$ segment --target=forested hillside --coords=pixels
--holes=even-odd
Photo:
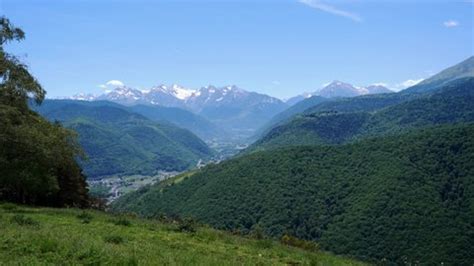
[[[159,170],[172,171],[181,171],[195,165],[201,159],[209,158],[213,153],[203,141],[187,130],[179,128],[169,123],[158,123],[150,120],[141,115],[131,112],[119,105],[107,102],[52,101],[47,101],[37,109],[40,113],[52,121],[58,121],[65,126],[75,130],[78,134],[80,144],[86,153],[87,159],[81,162],[88,177],[92,178],[116,174],[141,174],[150,175]]]
[[[171,123],[179,127],[189,130],[204,140],[207,140],[224,138],[226,133],[220,128],[205,118],[201,116],[180,108],[172,107],[166,107],[154,105],[134,105],[136,106],[131,106],[127,109],[144,116],[151,120],[161,123]]]
[[[404,91],[403,93],[409,94],[412,93],[423,93],[432,91],[440,88],[457,79],[474,76],[474,56],[472,56],[467,59],[453,66],[446,69],[435,75]]]
[[[374,112],[345,112],[338,109],[324,112],[318,110],[312,113],[313,109],[308,110],[306,114],[297,116],[293,119],[274,128],[249,148],[249,150],[269,149],[286,146],[322,144],[338,144],[369,136],[374,136],[397,132],[412,128],[416,128],[442,124],[474,121],[474,78],[466,78],[454,81],[435,92],[404,101],[401,103],[380,109]],[[395,94],[386,94],[379,97],[395,97]]]
[[[320,104],[327,101],[331,100],[320,96],[313,96],[302,100],[276,115],[268,122],[262,127],[261,127],[253,137],[257,139],[261,137],[265,134],[270,130],[280,124],[285,122],[290,119],[294,116],[305,111],[307,109]]]
[[[278,114],[258,131],[254,138],[255,139],[261,138],[272,129],[300,115],[317,113],[322,112],[372,112],[421,97],[426,96],[433,92],[435,92],[455,80],[465,78],[474,77],[474,57],[471,57],[459,63],[436,74],[414,86],[398,93],[387,93],[371,95],[367,95],[351,98],[340,98],[329,101],[324,101],[319,97],[313,97],[306,99],[282,112]]]
[[[320,146],[288,148],[256,153],[207,167],[190,176],[171,182],[162,183],[125,196],[113,205],[116,211],[136,212],[145,216],[174,215],[194,217],[217,228],[247,232],[261,230],[271,236],[278,237],[285,234],[316,241],[325,249],[338,253],[353,255],[359,258],[378,261],[386,260],[398,263],[448,264],[469,265],[474,262],[472,247],[474,243],[474,178],[474,124],[444,126],[414,131],[404,135],[379,137],[340,146]]]

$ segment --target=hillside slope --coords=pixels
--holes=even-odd
[[[294,119],[281,124],[275,127],[250,147],[248,151],[276,148],[286,146],[323,144],[338,144],[360,138],[398,132],[408,129],[442,124],[474,121],[474,78],[467,78],[454,81],[440,89],[436,92],[384,108],[374,112],[316,112],[298,116]]]
[[[281,112],[277,114],[268,122],[262,127],[258,130],[253,138],[256,139],[264,135],[273,128],[280,124],[285,122],[297,114],[304,112],[306,109],[310,108],[319,104],[331,100],[326,98],[318,96],[313,96],[300,101]]]
[[[278,237],[285,233],[306,239],[318,241],[324,249],[341,254],[348,254],[364,259],[387,260],[399,263],[405,262],[421,262],[425,264],[473,264],[474,258],[471,249],[474,244],[474,155],[474,124],[469,125],[447,126],[412,132],[405,135],[368,139],[356,143],[337,146],[319,146],[290,148],[256,153],[206,167],[200,171],[173,184],[159,184],[125,196],[114,205],[115,210],[131,211],[147,216],[161,214],[190,215],[217,228],[232,230],[250,231],[257,227],[262,228],[266,234]]]
[[[437,89],[457,79],[470,77],[474,77],[474,56],[472,56],[467,59],[453,66],[448,68],[410,88],[406,89],[403,93],[422,93],[432,91]]]
[[[287,246],[268,240],[254,240],[237,236],[203,227],[197,227],[195,233],[183,231],[180,224],[159,222],[155,220],[145,220],[128,217],[121,217],[99,212],[68,209],[29,208],[8,204],[0,204],[0,225],[2,229],[0,236],[0,264],[11,265],[86,265],[249,265],[253,264],[264,265],[316,265],[364,265],[362,263],[321,252],[311,252]]]
[[[137,105],[128,107],[129,110],[142,115],[151,120],[161,123],[171,123],[181,128],[191,131],[202,139],[207,140],[218,138],[222,138],[226,135],[224,131],[211,122],[203,117],[184,109],[173,107],[166,107],[155,105]]]
[[[371,95],[367,95],[351,98],[334,99],[327,102],[311,99],[301,102],[301,106],[291,108],[275,116],[272,120],[257,131],[255,138],[260,138],[266,133],[286,120],[290,120],[298,115],[308,114],[322,112],[372,112],[408,101],[429,94],[438,90],[449,83],[458,79],[474,77],[474,57],[470,57],[462,62],[444,70],[414,86],[398,93],[387,93]],[[284,115],[284,120],[278,117]],[[373,86],[376,90],[378,86]]]
[[[182,129],[168,123],[162,124],[152,121],[138,114],[130,112],[120,106],[112,103],[86,102],[71,101],[67,102],[59,101],[47,101],[37,110],[44,116],[53,121],[59,121],[67,127],[75,130],[78,134],[80,143],[89,159],[82,162],[86,175],[92,178],[116,174],[155,174],[158,170],[173,171],[181,171],[195,165],[199,159],[209,158],[213,153],[204,142],[188,130]]]

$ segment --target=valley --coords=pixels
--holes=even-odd
[[[4,1],[0,3],[0,242],[0,265],[432,265],[474,265],[474,70],[472,1],[384,1],[285,0],[281,1],[97,1]]]
[[[102,177],[98,179],[89,179],[88,182],[91,195],[98,198],[103,199],[108,204],[112,203],[115,200],[127,193],[135,191],[145,186],[149,186],[164,180],[177,175],[181,172],[160,172],[156,175],[152,176],[135,175],[129,176],[116,176]]]

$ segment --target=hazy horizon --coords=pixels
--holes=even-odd
[[[57,1],[19,1],[1,0],[0,12],[10,18],[13,24],[24,29],[27,37],[23,43],[9,45],[8,49],[21,58],[48,92],[49,99],[83,93],[101,94],[107,82],[115,80],[133,88],[146,89],[161,84],[175,84],[194,89],[209,85],[221,86],[236,85],[246,90],[267,94],[282,99],[319,89],[326,83],[337,80],[360,86],[383,84],[393,90],[403,89],[473,55],[473,1],[404,1],[400,2],[292,0],[264,1],[137,1],[79,1],[74,3]]]

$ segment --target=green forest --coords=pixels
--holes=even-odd
[[[474,240],[474,201],[474,124],[444,126],[416,131],[401,135],[371,138],[340,146],[317,146],[295,147],[255,153],[208,167],[179,182],[149,187],[120,198],[112,208],[117,211],[134,212],[147,217],[157,217],[161,215],[193,217],[220,229],[250,233],[256,230],[263,230],[268,236],[278,237],[288,234],[304,239],[316,241],[325,249],[340,254],[348,254],[364,260],[389,261],[400,263],[412,263],[421,262],[435,264],[442,261],[448,264],[468,264],[474,259],[471,248]]]
[[[32,106],[38,112],[50,120],[59,122],[66,127],[74,130],[79,135],[78,140],[88,157],[80,162],[87,176],[91,178],[97,178],[102,176],[134,174],[152,175],[159,171],[182,171],[194,167],[199,160],[209,158],[213,155],[213,151],[200,139],[191,132],[169,123],[159,123],[133,112],[122,106],[108,102],[86,102],[55,100],[47,100],[40,106]]]

